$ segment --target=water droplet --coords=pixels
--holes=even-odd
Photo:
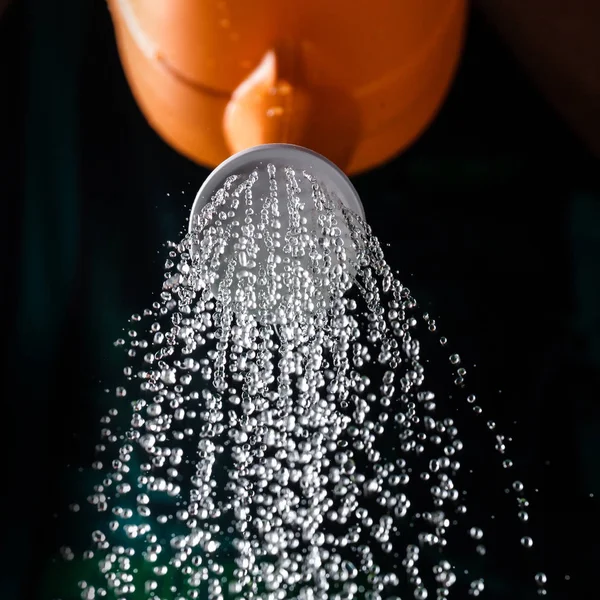
[[[128,363],[121,372],[128,388],[116,386],[119,410],[112,408],[101,418],[102,458],[91,465],[101,475],[86,498],[99,515],[84,560],[95,560],[79,590],[87,600],[108,596],[224,600],[229,589],[235,597],[289,599],[293,587],[306,600],[330,596],[342,600],[399,600],[405,577],[416,599],[447,598],[451,587],[461,585],[451,565],[454,559],[453,530],[467,531],[473,540],[472,557],[486,555],[483,530],[468,523],[468,479],[481,486],[495,482],[461,475],[465,462],[469,472],[478,446],[469,448],[461,435],[457,406],[429,388],[428,360],[420,342],[439,328],[387,265],[380,243],[363,221],[348,210],[311,175],[285,166],[259,165],[250,174],[230,176],[199,215],[182,241],[168,243],[162,289],[151,309],[131,316],[132,328],[115,345],[125,347]],[[449,394],[467,389],[466,369],[441,363],[456,385]],[[506,439],[490,419],[491,443],[504,454]],[[520,521],[527,521],[522,483],[515,481]],[[459,411],[482,413],[472,393]],[[485,590],[483,578],[469,583],[469,595],[478,596]],[[272,102],[287,89],[280,83],[272,89]],[[282,106],[270,106],[267,115],[282,115]],[[75,553],[63,548],[61,555],[71,561]],[[460,355],[451,354],[451,365],[460,365]],[[532,538],[522,537],[521,544],[530,548]]]

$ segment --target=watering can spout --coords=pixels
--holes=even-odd
[[[288,46],[269,50],[251,73],[235,90],[224,112],[223,123],[224,138],[232,154],[263,144],[284,143],[308,147],[325,156],[344,169],[354,152],[358,131],[358,118],[348,94],[332,87],[311,86],[303,75],[301,55],[297,48]]]
[[[414,142],[434,118],[449,88],[460,54],[468,5],[467,0],[373,0],[353,3],[346,0],[304,0],[292,3],[275,0],[108,0],[123,68],[134,97],[150,125],[177,151],[199,164],[213,169],[236,152],[269,143],[288,143],[312,149],[338,165],[348,175],[354,175],[385,163]]]

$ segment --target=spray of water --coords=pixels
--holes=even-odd
[[[116,390],[119,405],[105,417],[97,467],[104,477],[88,500],[103,516],[103,527],[95,531],[84,557],[98,567],[80,586],[82,599],[111,598],[289,600],[385,600],[441,598],[468,593],[477,597],[484,589],[484,579],[462,581],[449,559],[451,530],[461,527],[484,553],[483,529],[465,523],[466,501],[457,481],[463,445],[456,425],[428,385],[419,351],[417,302],[393,274],[370,227],[308,173],[270,164],[247,175],[230,177],[196,217],[190,232],[177,244],[171,244],[160,301],[141,315],[133,315],[136,328],[116,344],[126,347],[132,364],[125,370],[131,383]],[[458,355],[450,356],[460,386],[465,374]],[[258,181],[268,179],[268,195],[253,196]],[[128,420],[124,429],[110,429],[120,416]],[[540,593],[545,593],[545,574],[536,575]],[[425,315],[425,328],[435,332],[435,322]],[[73,558],[73,551],[63,547],[64,557]],[[524,536],[522,545],[529,548],[533,540]],[[498,436],[498,450],[504,452],[503,439]]]

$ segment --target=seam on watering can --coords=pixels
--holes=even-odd
[[[135,44],[148,59],[157,63],[176,79],[182,83],[200,92],[216,97],[228,97],[236,90],[219,90],[205,85],[183,74],[162,54],[160,50],[145,33],[140,25],[129,0],[115,0],[119,8],[120,15]],[[455,4],[445,17],[441,19],[441,23],[431,37],[432,41],[424,46],[416,55],[409,65],[405,65],[384,78],[366,85],[354,91],[353,96],[357,98],[363,97],[378,93],[383,88],[389,88],[397,85],[398,80],[405,78],[407,73],[415,72],[431,55],[431,50],[444,34],[449,22],[457,11],[464,11],[465,0],[456,0]],[[464,33],[466,19],[465,15],[461,26]]]
[[[231,90],[218,90],[191,79],[177,70],[160,51],[160,50],[145,33],[140,25],[136,16],[130,4],[129,0],[116,0],[123,23],[129,32],[134,43],[146,58],[156,63],[170,75],[183,84],[205,94],[215,97],[225,98],[229,98]]]

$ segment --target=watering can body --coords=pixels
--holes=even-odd
[[[346,0],[304,0],[296,2],[277,0],[108,0],[124,71],[137,102],[150,124],[171,146],[194,161],[211,168],[245,148],[267,143],[291,143],[308,147],[329,158],[349,174],[362,172],[390,159],[414,141],[428,125],[443,102],[460,56],[467,8],[465,0],[376,0],[353,2]]]

